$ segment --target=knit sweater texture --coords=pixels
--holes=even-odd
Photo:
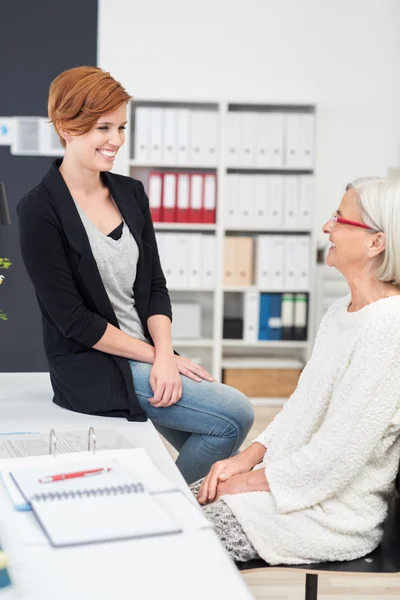
[[[346,296],[333,304],[322,319],[311,358],[302,372],[297,388],[275,419],[256,440],[267,448],[263,463],[271,492],[252,492],[222,497],[234,513],[259,555],[270,564],[292,564],[350,560],[366,555],[379,545],[382,535],[382,525],[387,513],[388,500],[393,493],[400,456],[400,295],[376,301],[353,313],[347,310],[351,297]]]

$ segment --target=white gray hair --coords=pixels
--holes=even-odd
[[[376,276],[379,281],[390,282],[400,287],[400,180],[375,177],[365,177],[354,180],[346,186],[346,191],[354,190],[360,206],[363,221],[372,228],[384,233],[386,244],[376,271]]]

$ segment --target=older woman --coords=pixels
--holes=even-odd
[[[321,322],[312,356],[302,374],[297,388],[281,412],[248,449],[236,456],[216,463],[196,491],[207,515],[214,523],[218,534],[233,558],[240,561],[260,556],[271,564],[285,563],[289,564],[354,559],[370,552],[379,544],[388,500],[393,491],[400,451],[400,182],[373,178],[358,180],[348,186],[339,208],[323,228],[331,244],[326,262],[344,274],[352,294],[333,303]],[[252,468],[262,462],[262,468]]]

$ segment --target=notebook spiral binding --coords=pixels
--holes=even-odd
[[[78,499],[102,496],[106,497],[119,495],[143,493],[146,492],[142,483],[137,484],[128,484],[116,486],[112,486],[103,488],[87,490],[73,490],[61,492],[48,492],[34,495],[31,500],[38,501],[46,501]]]
[[[57,449],[57,438],[54,429],[51,429],[49,435],[49,454],[56,457]],[[88,453],[93,449],[93,454],[97,453],[96,452],[96,436],[94,428],[90,427],[88,430]]]

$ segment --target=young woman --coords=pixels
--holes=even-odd
[[[339,270],[346,278],[352,294],[333,303],[321,322],[312,356],[301,376],[297,389],[268,428],[241,454],[215,464],[202,483],[192,487],[202,504],[212,502],[203,508],[215,525],[217,532],[233,558],[240,561],[261,557],[271,564],[293,564],[355,559],[372,551],[381,541],[383,523],[399,466],[400,448],[400,182],[363,178],[349,185],[337,211],[323,228],[331,244],[326,264]],[[252,470],[257,463],[263,463],[261,468]]]
[[[67,409],[90,414],[121,417],[134,421],[142,421],[149,417],[156,427],[179,451],[177,465],[187,481],[191,482],[205,475],[215,461],[236,454],[253,422],[253,410],[247,398],[237,390],[216,382],[205,369],[174,353],[171,340],[171,305],[159,258],[147,197],[140,181],[110,173],[116,154],[123,144],[129,94],[108,73],[94,67],[79,67],[61,73],[51,84],[48,104],[49,116],[65,149],[64,159],[55,161],[41,183],[26,195],[18,205],[21,251],[26,268],[34,286],[42,315],[44,343],[54,394],[54,402]]]

